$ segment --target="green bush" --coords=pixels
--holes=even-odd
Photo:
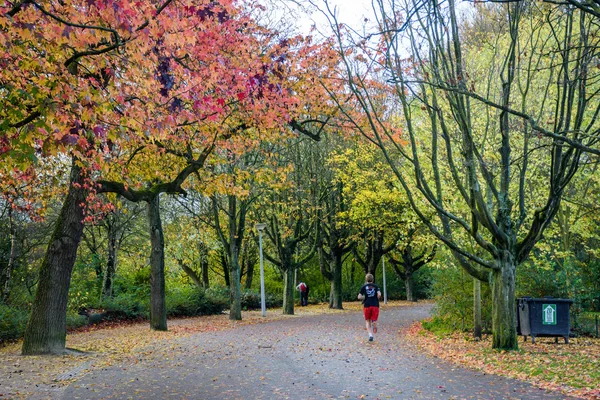
[[[579,314],[571,314],[571,321],[572,333],[578,336],[598,337],[599,333],[596,329],[597,327],[597,320],[600,316],[600,313],[590,312],[583,312]]]
[[[424,329],[432,332],[439,336],[444,336],[452,333],[455,329],[448,319],[447,317],[442,317],[436,316],[429,320],[422,321],[422,326]]]
[[[106,314],[102,319],[119,320],[145,318],[149,317],[150,296],[149,293],[149,283],[137,285],[136,280],[140,276],[137,274],[123,274],[116,276],[113,287],[113,297],[101,299],[99,294],[93,298],[87,298],[77,297],[73,291],[70,291],[70,296],[73,300],[70,299],[69,309],[76,313],[81,307],[98,310],[102,310]],[[87,318],[83,319],[87,322]]]
[[[250,290],[246,290],[241,293],[241,306],[243,310],[253,310],[261,308],[261,295]],[[267,301],[265,295],[265,306]]]
[[[229,306],[228,297],[216,296],[212,293],[188,286],[183,286],[167,293],[166,303],[168,316],[188,316],[211,315],[220,313]],[[145,294],[141,291],[132,291],[130,292],[120,292],[112,298],[94,303],[78,304],[77,307],[86,307],[103,311],[97,314],[99,318],[96,322],[108,320],[122,320],[142,318],[149,318],[149,302]],[[29,312],[2,304],[0,304],[0,343],[21,338],[26,328]],[[86,325],[90,320],[86,317],[78,314],[76,310],[69,309],[66,316],[67,328],[71,329]],[[272,304],[277,300],[267,298]],[[258,308],[260,308],[260,296],[258,298]]]
[[[563,277],[559,278],[560,272],[558,264],[549,261],[532,257],[532,260],[523,263],[517,268],[516,281],[516,297],[531,297],[535,298],[550,297],[555,297],[560,298],[564,296],[565,287]]]
[[[198,310],[201,313],[197,315],[211,315],[218,314],[225,310],[229,308],[229,302],[218,297],[214,297],[209,294],[204,293],[204,297],[202,297],[199,302],[199,306]]]
[[[205,294],[209,297],[210,297],[214,299],[218,299],[227,303],[225,304],[229,304],[230,292],[228,287],[219,285],[215,285],[206,289]]]
[[[588,262],[582,263],[582,266],[580,270],[580,278],[579,282],[580,284],[579,291],[583,309],[600,312],[600,260],[595,259]]]
[[[436,302],[433,312],[435,318],[435,326],[440,327],[446,324],[448,329],[465,331],[473,329],[473,278],[461,268],[452,264],[448,264],[443,267],[432,269],[432,277],[431,294]],[[491,326],[491,293],[489,285],[482,282],[481,288],[482,323],[484,331],[489,331]]]
[[[218,314],[228,307],[228,300],[223,298],[219,293],[209,293],[197,288],[189,286],[179,286],[167,291],[166,296],[167,316],[172,317],[209,315]],[[123,320],[143,318],[148,318],[150,313],[150,300],[146,291],[140,290],[125,292],[119,291],[111,298],[102,300],[92,304],[84,304],[79,306],[102,310],[102,320]],[[88,320],[83,318],[84,324]]]
[[[25,311],[2,304],[0,304],[0,343],[10,340],[13,340],[22,337],[27,324],[29,313]]]
[[[149,318],[149,299],[137,292],[117,293],[113,298],[104,299],[92,308],[104,309],[105,311],[123,315],[123,319]]]
[[[220,313],[228,307],[228,302],[220,296],[215,296],[200,289],[195,287],[183,286],[172,291],[167,294],[167,314],[170,316],[188,316],[211,315]]]
[[[261,309],[261,298],[260,293],[255,292],[251,290],[244,290],[241,294],[241,305],[243,310],[252,310]],[[265,296],[265,304],[266,308],[272,308],[281,307],[283,303],[283,299],[281,294],[273,293],[266,293]]]
[[[261,308],[261,298],[259,292],[249,289],[244,289],[241,293],[241,306],[243,310],[255,310]],[[222,286],[215,286],[206,290],[206,296],[216,302],[225,302],[225,306],[224,309],[228,309],[230,302],[230,291],[228,287]],[[281,293],[266,293],[265,298],[265,304],[267,308],[272,308],[281,307],[283,303],[283,299]]]
[[[103,261],[96,255],[91,254],[79,259],[75,264],[73,268],[69,289],[68,309],[76,312],[80,307],[93,303],[100,297],[100,293],[102,281],[102,277],[97,275],[98,270],[101,269]]]
[[[68,329],[72,329],[77,328],[83,326],[87,324],[87,319],[85,316],[69,311],[68,310],[66,317],[67,330]]]
[[[310,304],[329,302],[329,288],[324,286],[318,287],[311,286],[310,289],[308,299]],[[300,295],[296,292],[296,301],[299,305],[300,299]]]
[[[0,343],[11,340],[22,338],[27,325],[29,315],[28,311],[0,304]],[[66,316],[67,329],[73,329],[85,325],[87,322],[86,318],[73,312],[69,311]]]
[[[184,286],[182,287],[178,287],[168,291],[166,297],[167,315],[172,316],[188,316],[197,315],[196,309],[197,307],[197,298],[204,295],[197,294],[190,288]]]

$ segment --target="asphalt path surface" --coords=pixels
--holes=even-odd
[[[402,330],[415,321],[428,317],[430,305],[417,305],[413,307],[383,307],[380,317],[379,329],[374,342],[369,342],[361,312],[332,313],[325,315],[303,315],[211,333],[203,333],[158,344],[123,363],[106,368],[93,369],[68,387],[55,393],[53,397],[65,399],[339,399],[562,399],[569,398],[556,393],[550,393],[523,382],[464,369],[425,355],[403,340]]]

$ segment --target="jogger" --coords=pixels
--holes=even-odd
[[[374,341],[374,335],[377,331],[376,323],[379,315],[379,300],[381,297],[381,293],[378,286],[372,282],[375,280],[372,274],[367,274],[365,278],[366,283],[361,287],[358,295],[358,299],[363,301],[364,306],[363,311],[369,336],[369,341]]]

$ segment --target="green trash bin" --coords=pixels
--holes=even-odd
[[[517,299],[517,307],[518,333],[524,336],[527,341],[527,336],[531,336],[532,343],[535,343],[535,337],[555,337],[556,343],[559,337],[563,337],[568,344],[570,329],[570,307],[574,300],[567,299],[547,298],[536,298],[524,297]]]

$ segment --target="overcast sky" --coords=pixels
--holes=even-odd
[[[335,9],[339,22],[351,25],[355,28],[362,26],[362,22],[365,17],[371,19],[372,11],[371,0],[328,0],[329,6],[332,11]],[[325,33],[329,32],[328,28],[327,20],[321,12],[316,11],[305,19],[303,18],[299,21],[297,21],[298,25],[304,33],[308,32],[313,24],[316,24],[319,29],[325,29]],[[322,0],[312,0],[312,3],[319,7],[323,11],[327,12],[324,1]]]

